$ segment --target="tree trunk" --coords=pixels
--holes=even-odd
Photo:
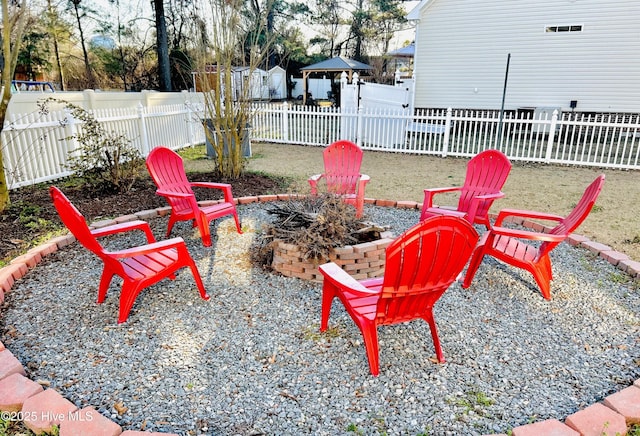
[[[2,76],[2,84],[4,88],[0,102],[0,212],[4,211],[9,203],[9,192],[3,159],[3,151],[7,145],[2,143],[2,132],[7,109],[11,96],[11,81],[13,77],[17,61],[17,57],[22,39],[26,17],[26,0],[17,5],[12,16],[9,15],[8,0],[1,0],[2,16]],[[12,48],[11,44],[11,35],[13,29],[16,42]]]
[[[83,55],[87,77],[88,83],[88,88],[93,89],[96,87],[95,79],[88,57],[85,40],[82,27],[80,13],[78,7],[81,1],[82,0],[72,0],[74,7],[77,22]]]
[[[60,54],[58,42],[58,33],[56,29],[52,33],[56,63],[56,67],[59,75],[60,81],[60,92],[65,90],[64,80],[64,76],[61,64]],[[52,17],[54,13],[53,7],[50,0],[46,0],[48,1],[48,8],[50,16]]]
[[[356,9],[353,14],[351,26],[351,34],[355,42],[354,44],[352,58],[358,61],[363,61],[362,51],[363,35],[364,17],[365,13],[364,8],[364,0],[358,0],[356,5]]]
[[[9,192],[3,159],[3,151],[6,145],[0,140],[1,147],[0,148],[0,212],[3,212],[9,204]],[[7,81],[5,81],[5,74],[3,69],[3,83],[8,83],[8,86],[5,85],[0,103],[0,126],[3,126],[9,101],[11,97],[11,78]],[[8,0],[2,0],[3,6],[3,13],[4,11],[4,6]],[[4,44],[4,40],[8,39],[8,35],[4,35],[3,40],[3,46]],[[0,135],[2,131],[2,127],[0,127]],[[3,31],[8,28],[5,26],[3,30]]]
[[[159,85],[160,91],[172,91],[168,43],[168,38],[166,26],[166,21],[165,17],[163,0],[153,0],[155,15],[156,37],[156,46],[158,61],[158,67]]]

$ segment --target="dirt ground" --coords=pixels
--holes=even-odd
[[[494,203],[492,213],[504,208],[530,209],[566,215],[577,202],[586,186],[600,173],[605,173],[607,178],[604,188],[591,214],[576,232],[627,254],[633,259],[640,260],[640,171],[605,170],[576,167],[564,167],[513,162],[513,167],[504,189],[506,197]],[[423,189],[431,187],[460,186],[463,181],[468,159],[425,156],[394,153],[365,151],[362,172],[372,176],[366,190],[366,197],[379,199],[423,201]],[[252,147],[253,157],[248,160],[248,173],[241,179],[231,181],[235,197],[288,192],[309,193],[308,177],[323,170],[322,147],[254,143]],[[6,261],[49,238],[60,224],[45,187],[37,186],[11,191],[11,206],[0,215],[0,262]],[[132,191],[124,195],[93,196],[80,189],[64,188],[65,193],[89,221],[164,206],[164,200],[155,194],[155,186],[146,173]],[[211,161],[204,158],[204,146],[185,152],[190,156],[203,156],[200,160],[185,158],[184,163],[193,181],[226,181],[213,178]],[[441,195],[436,197],[436,203],[455,205],[457,197]],[[200,201],[208,198],[206,190],[197,194]],[[271,176],[281,176],[285,181]]]
[[[66,233],[52,204],[48,191],[48,183],[10,191],[10,206],[0,214],[0,266],[34,246],[45,241],[58,234]],[[89,192],[79,185],[71,185],[63,180],[51,183],[62,189],[65,194],[89,222],[106,218],[125,215],[148,209],[153,209],[166,206],[166,201],[155,193],[157,188],[145,170],[141,177],[127,194],[93,192]],[[216,178],[212,173],[213,169],[211,162],[204,158],[204,147],[202,147],[202,159],[197,166],[205,169],[201,172],[189,174],[193,181],[206,181],[232,183],[234,196],[238,197],[279,193],[285,190],[285,183],[281,178],[248,173],[233,181]],[[221,191],[212,189],[196,189],[196,195],[199,200],[217,199],[221,197]],[[185,159],[187,163],[192,161]]]
[[[504,188],[505,197],[495,202],[491,210],[496,213],[503,208],[528,209],[566,215],[576,204],[587,186],[602,172],[606,175],[605,185],[592,212],[576,233],[584,235],[590,239],[608,245],[640,262],[640,172],[635,171],[548,165],[512,162],[513,167]],[[460,186],[464,179],[467,159],[365,151],[362,168],[362,172],[369,175],[371,179],[366,189],[366,197],[381,199],[423,201],[423,188],[435,187]],[[293,191],[310,192],[307,180],[309,175],[322,172],[322,148],[316,147],[275,144],[252,144],[253,157],[248,164],[248,170],[291,177]],[[438,204],[455,204],[456,199],[443,196],[435,197]]]

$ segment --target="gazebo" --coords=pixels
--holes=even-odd
[[[303,103],[306,104],[307,90],[307,80],[310,73],[317,72],[326,72],[337,73],[346,72],[350,82],[354,71],[366,71],[374,69],[373,67],[358,61],[339,56],[305,67],[301,68],[303,75],[303,87],[304,91],[303,98]]]

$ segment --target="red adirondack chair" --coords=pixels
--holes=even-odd
[[[137,297],[141,290],[152,285],[165,278],[174,279],[176,271],[184,267],[190,267],[201,296],[205,301],[209,299],[194,261],[191,257],[184,242],[180,237],[158,242],[157,243],[147,222],[138,220],[90,230],[84,218],[78,210],[58,188],[51,186],[50,193],[54,205],[63,223],[81,244],[100,258],[105,263],[99,286],[97,303],[101,303],[105,300],[109,285],[115,274],[123,279],[120,301],[118,324],[126,321]],[[108,251],[98,242],[97,238],[140,229],[145,233],[148,244],[117,251]]]
[[[590,212],[603,186],[605,179],[605,175],[600,175],[588,186],[579,202],[571,212],[566,217],[534,211],[507,209],[500,211],[494,225],[488,232],[484,234],[473,254],[463,284],[463,288],[469,287],[485,255],[490,255],[510,265],[527,270],[532,273],[545,299],[550,300],[550,282],[552,278],[552,269],[549,255],[552,250],[569,236],[586,218]],[[507,217],[519,217],[530,219],[548,220],[558,222],[556,226],[547,233],[501,227]],[[537,246],[526,241],[537,241],[542,243]]]
[[[172,209],[169,220],[166,236],[169,237],[174,224],[179,221],[193,220],[193,227],[197,226],[205,246],[211,246],[210,222],[215,219],[229,215],[233,216],[238,234],[242,234],[241,228],[230,184],[206,182],[189,182],[186,176],[182,158],[175,152],[168,148],[160,146],[153,149],[146,159],[146,165],[151,176],[158,188],[156,194],[165,197]],[[205,206],[198,205],[193,187],[202,188],[208,188],[220,190],[224,196],[224,200],[213,205]]]
[[[325,331],[328,326],[328,320],[333,299],[337,296],[361,331],[363,336],[371,373],[379,375],[379,360],[377,326],[400,323],[422,317],[429,325],[437,358],[440,363],[445,361],[441,348],[432,309],[435,303],[458,277],[467,262],[479,237],[472,225],[462,218],[450,216],[434,216],[421,222],[401,235],[387,248],[384,277],[357,281],[332,261],[318,267],[324,277],[320,331]]]
[[[429,189],[424,189],[424,200],[420,220],[425,219],[430,216],[441,214],[455,215],[466,218],[470,223],[482,224],[489,228],[490,224],[488,213],[494,200],[505,197],[501,190],[505,183],[511,169],[511,164],[507,156],[497,150],[487,150],[480,153],[470,160],[468,164],[464,183],[462,187],[452,187]],[[444,206],[433,206],[433,199],[435,195],[455,191],[460,191],[458,204],[456,209]]]
[[[324,178],[328,192],[334,194],[341,195],[346,203],[354,205],[356,209],[356,217],[362,216],[364,205],[364,199],[365,187],[371,178],[367,175],[360,173],[363,155],[363,151],[354,143],[346,140],[342,140],[333,143],[324,149],[323,156],[325,173],[311,176],[308,180],[311,187],[311,195],[317,195],[318,191],[318,182]]]

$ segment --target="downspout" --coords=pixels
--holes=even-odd
[[[508,53],[505,74],[503,89],[503,93],[502,97],[501,108],[499,116],[499,122],[497,134],[497,148],[500,149],[502,142],[502,137],[501,139],[503,124],[504,108],[506,93],[509,71],[509,67],[511,55],[512,54]]]

